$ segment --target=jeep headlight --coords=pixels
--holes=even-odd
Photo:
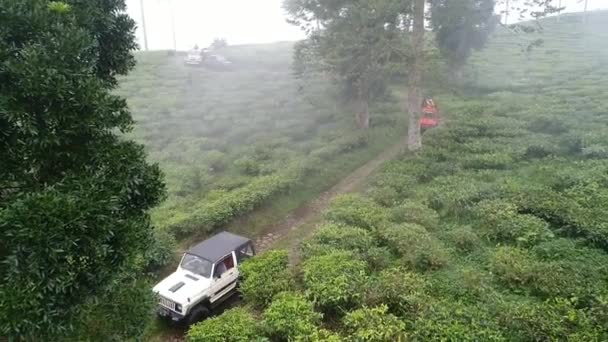
[[[183,305],[179,304],[176,303],[175,307],[175,311],[178,312],[180,312],[181,314],[182,310],[182,306]]]

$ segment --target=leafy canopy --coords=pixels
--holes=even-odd
[[[436,36],[437,44],[441,53],[453,70],[451,71],[457,71],[462,68],[474,49],[478,50],[483,48],[490,34],[498,23],[499,17],[495,16],[494,12],[495,0],[433,0],[431,3],[431,23]]]
[[[405,54],[401,13],[407,10],[407,1],[381,0],[358,0],[354,1],[336,0],[285,0],[284,5],[291,23],[300,27],[308,34],[308,42],[300,45],[295,56],[300,66],[313,65],[331,72],[343,85],[348,97],[366,101],[375,93],[381,92],[386,87],[386,79],[398,61],[402,61]],[[306,58],[321,59],[320,61],[306,63]]]
[[[107,288],[149,244],[151,230],[147,211],[161,200],[164,188],[159,167],[146,163],[143,147],[122,138],[122,134],[131,130],[132,119],[124,100],[112,94],[117,75],[125,74],[133,67],[134,23],[124,12],[125,5],[123,0],[50,2],[41,0],[6,0],[0,6],[0,159],[0,306],[0,335],[30,339],[51,339],[68,334],[84,321],[78,317],[84,304],[105,293]]]

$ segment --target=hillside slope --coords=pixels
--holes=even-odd
[[[538,341],[553,340],[602,341],[608,339],[608,211],[608,137],[605,133],[608,116],[608,59],[608,12],[592,13],[586,26],[578,14],[543,20],[545,44],[526,54],[518,47],[531,36],[517,36],[505,31],[497,31],[487,49],[477,54],[471,64],[473,82],[462,94],[437,97],[447,116],[444,125],[425,133],[422,153],[405,155],[388,163],[370,179],[370,186],[364,193],[338,196],[325,214],[325,220],[301,246],[302,262],[295,270],[294,283],[284,281],[292,275],[286,264],[287,254],[277,251],[254,259],[248,269],[258,275],[272,266],[272,276],[246,278],[242,287],[246,301],[253,308],[231,310],[215,320],[204,322],[190,330],[191,336],[201,336],[237,317],[245,317],[241,332],[300,340],[338,341],[342,339],[367,341],[422,340],[491,341]],[[256,295],[263,287],[265,298]],[[271,297],[284,289],[290,292]]]
[[[292,42],[264,45],[236,46],[223,49],[219,52],[234,63],[230,70],[215,70],[203,67],[185,66],[182,55],[173,56],[163,52],[140,53],[136,70],[121,82],[120,94],[127,98],[136,119],[135,138],[145,145],[152,159],[159,162],[166,175],[169,193],[167,201],[153,213],[154,223],[162,229],[182,237],[201,236],[220,227],[224,227],[235,218],[248,213],[289,189],[299,194],[284,208],[279,208],[281,215],[323,190],[391,144],[403,131],[396,103],[391,101],[375,106],[375,126],[368,132],[356,132],[349,108],[341,103],[331,82],[324,79],[297,80],[292,73]],[[242,232],[253,236],[259,227],[244,227]],[[304,182],[307,186],[292,190]]]
[[[383,171],[374,178],[365,198],[348,198],[338,201],[326,216],[330,222],[340,222],[370,229],[375,238],[374,246],[390,250],[387,269],[397,265],[407,270],[401,276],[398,270],[380,271],[381,284],[376,283],[371,298],[364,285],[360,290],[362,296],[388,305],[390,313],[405,321],[410,338],[425,340],[603,340],[607,339],[608,239],[608,139],[606,132],[608,114],[608,12],[592,13],[586,25],[579,14],[564,16],[558,21],[552,18],[543,21],[544,33],[531,36],[518,36],[504,30],[497,31],[486,49],[475,56],[470,67],[476,82],[466,93],[478,94],[470,97],[445,96],[439,100],[447,114],[445,126],[426,133],[424,152],[388,163]],[[331,230],[322,227],[311,241],[315,251],[323,251]],[[375,202],[373,211],[380,222],[365,221],[358,208],[370,205],[369,198]],[[535,38],[543,38],[544,44],[528,53],[522,52],[521,46]],[[409,293],[405,309],[401,295],[394,296],[396,287]],[[417,286],[401,288],[412,276],[420,281]],[[362,252],[358,257],[372,266],[375,260]],[[353,234],[341,232],[348,250],[354,242],[345,237]],[[379,271],[372,268],[368,272],[372,284]],[[304,273],[311,272],[305,261]]]

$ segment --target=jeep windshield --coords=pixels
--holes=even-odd
[[[196,274],[204,277],[209,278],[211,273],[212,263],[205,259],[199,257],[195,255],[189,254],[186,253],[184,256],[180,265],[181,268]]]

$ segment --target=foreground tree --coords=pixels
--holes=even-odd
[[[29,340],[56,340],[69,334],[81,324],[79,317],[82,307],[106,291],[119,275],[145,250],[152,235],[147,211],[162,199],[164,186],[159,168],[146,162],[142,147],[121,137],[130,130],[133,122],[125,101],[110,93],[117,83],[116,76],[127,73],[134,65],[134,22],[124,14],[124,0],[51,2],[44,0],[4,0],[0,5],[0,155],[0,321],[0,335]]]

